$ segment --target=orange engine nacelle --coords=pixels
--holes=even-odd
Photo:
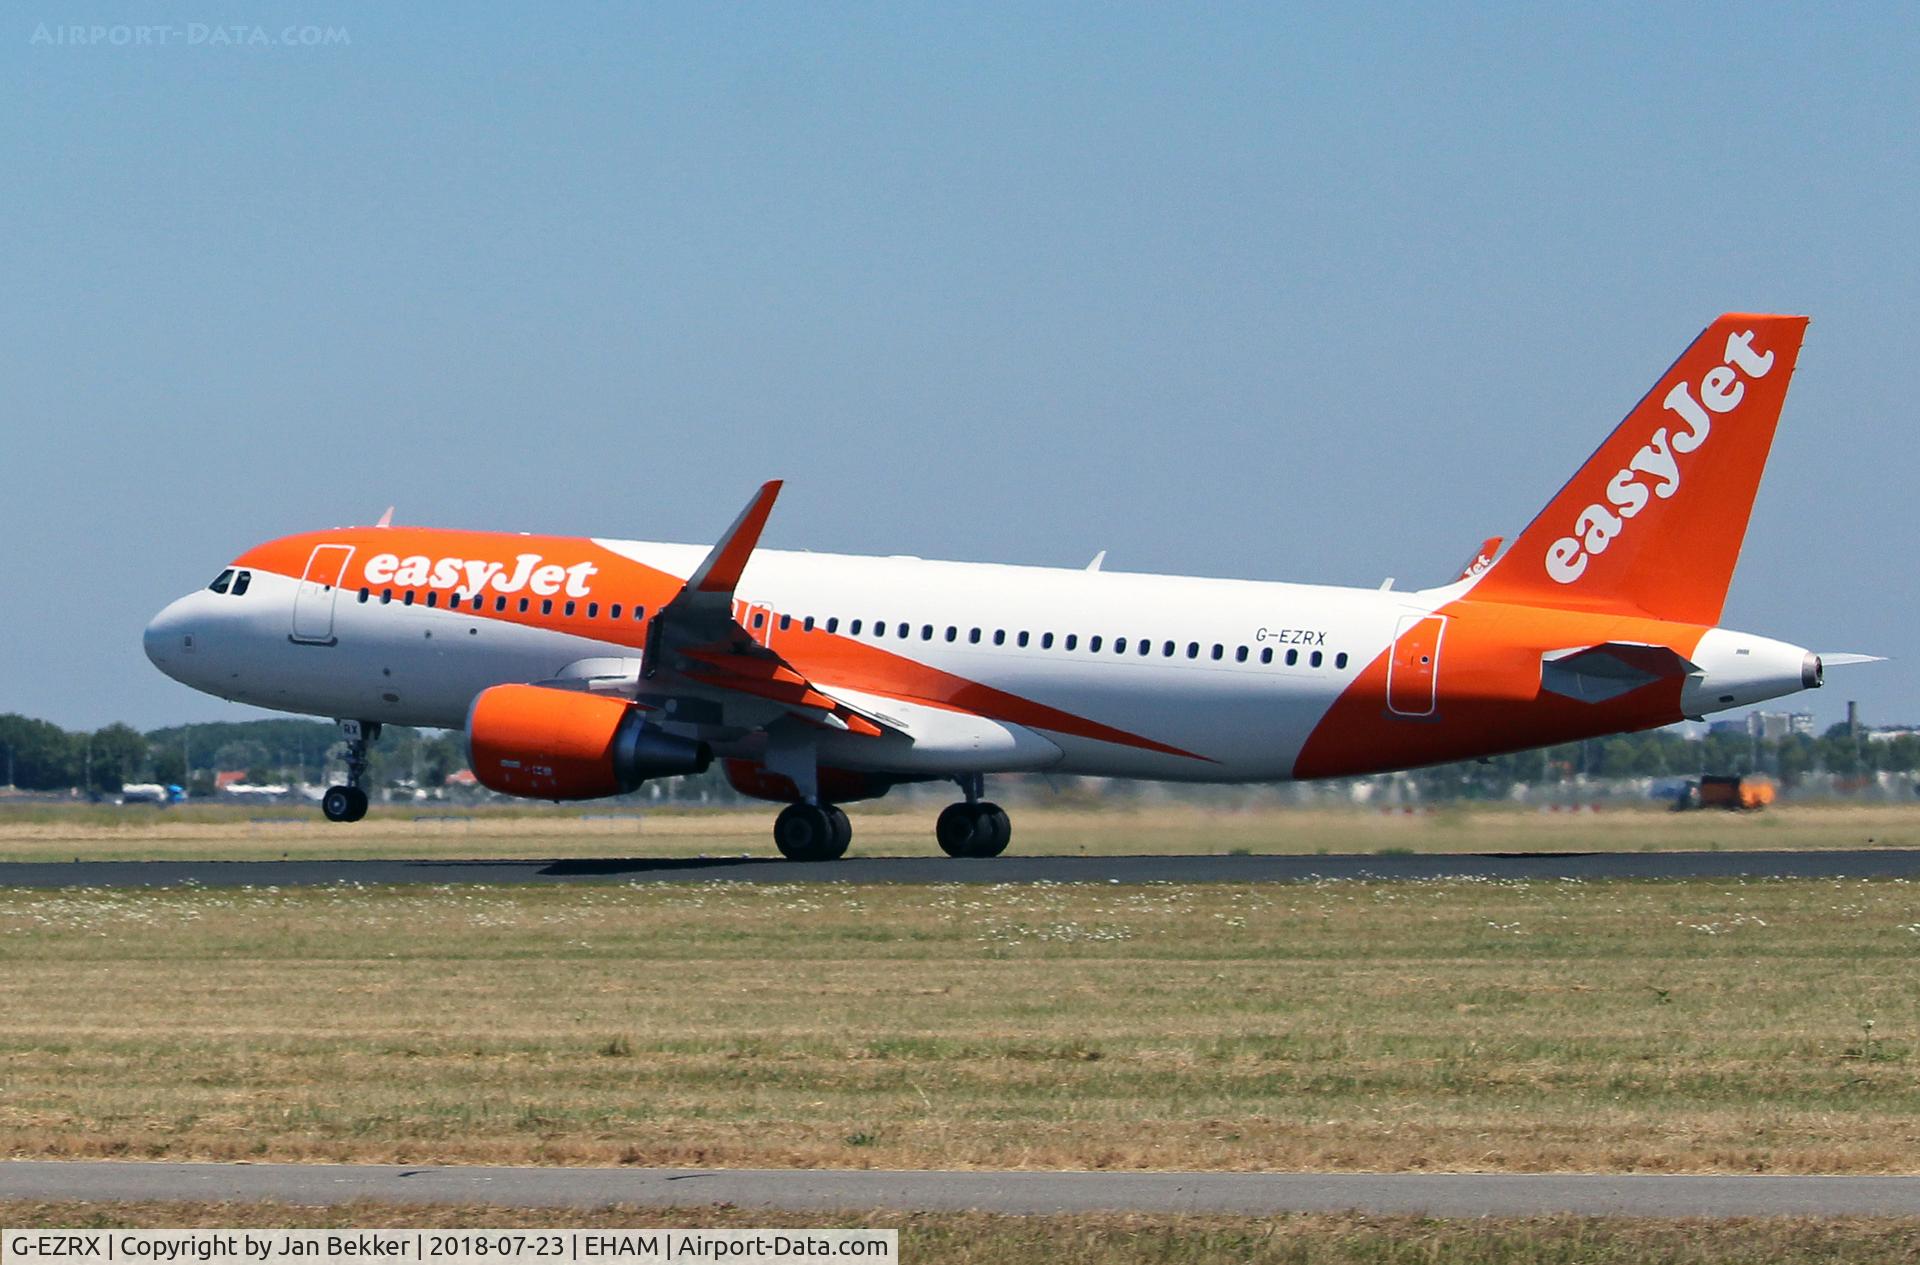
[[[663,732],[645,724],[645,712],[630,701],[586,692],[529,685],[499,685],[479,693],[470,709],[467,727],[468,763],[478,781],[493,791],[522,797],[561,800],[600,798],[632,791],[648,778],[698,773],[710,766],[713,752],[707,744]]]

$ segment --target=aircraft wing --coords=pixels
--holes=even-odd
[[[1474,551],[1455,578],[1456,583],[1473,577],[1490,568],[1504,540],[1503,536],[1494,536],[1486,539]]]
[[[636,692],[639,701],[663,713],[665,719],[696,725],[755,729],[787,714],[825,728],[876,737],[900,730],[883,716],[844,701],[816,685],[767,644],[776,615],[765,609],[748,611],[735,595],[739,581],[763,530],[782,485],[777,479],[763,485],[672,600],[659,610],[649,626]]]

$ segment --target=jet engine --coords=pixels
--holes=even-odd
[[[483,690],[469,710],[467,733],[469,765],[479,782],[490,789],[515,796],[555,800],[591,799],[630,792],[650,778],[699,773],[709,766],[714,755],[708,744],[667,733],[647,724],[644,710],[626,699],[573,690],[510,683]]]

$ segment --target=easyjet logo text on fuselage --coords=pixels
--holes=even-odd
[[[1592,503],[1580,511],[1570,534],[1554,540],[1546,552],[1545,570],[1556,583],[1570,584],[1580,578],[1592,557],[1604,553],[1630,520],[1647,508],[1654,498],[1671,499],[1681,486],[1680,456],[1698,451],[1711,432],[1713,415],[1724,415],[1739,405],[1747,390],[1742,375],[1749,379],[1763,378],[1775,364],[1773,352],[1756,352],[1752,346],[1753,330],[1728,336],[1722,364],[1708,371],[1701,379],[1697,399],[1692,386],[1684,380],[1672,386],[1662,405],[1686,424],[1686,430],[1657,429],[1623,469],[1616,471],[1606,483],[1606,504]]]
[[[512,564],[493,560],[445,557],[435,560],[423,555],[401,556],[384,552],[367,559],[364,570],[367,585],[451,589],[468,596],[490,589],[502,595],[525,590],[542,597],[565,593],[566,597],[587,597],[590,593],[588,581],[599,569],[589,561],[566,566],[546,562],[541,554],[519,554]]]

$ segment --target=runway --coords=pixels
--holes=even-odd
[[[957,860],[942,856],[866,858],[807,864],[768,858],[447,860],[136,861],[0,862],[0,888],[292,887],[393,884],[498,884],[572,882],[695,882],[961,884],[1030,883],[1266,883],[1342,879],[1392,881],[1455,879],[1520,880],[1596,880],[1920,878],[1920,849],[1491,853],[1181,856],[1005,856],[990,860]]]
[[[1266,1215],[1293,1212],[1344,1212],[1469,1217],[1568,1214],[1675,1218],[1771,1216],[1920,1216],[1920,1177],[1483,1174],[1306,1174],[540,1168],[130,1162],[0,1161],[0,1198],[24,1200],[274,1202],[324,1206],[358,1201],[580,1208],[621,1205],[656,1208],[726,1204],[771,1212],[828,1210],[979,1211],[1031,1214],[1109,1211]]]

